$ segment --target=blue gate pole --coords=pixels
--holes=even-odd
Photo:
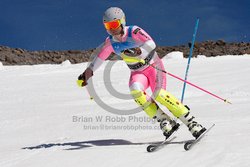
[[[197,18],[195,27],[193,36],[192,41],[192,43],[189,54],[187,68],[186,66],[185,81],[187,80],[187,79],[189,68],[192,55],[195,41],[197,31],[199,22],[199,18]],[[184,82],[182,93],[181,101],[183,104],[184,97],[186,86],[186,82]]]

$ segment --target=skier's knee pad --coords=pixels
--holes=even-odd
[[[163,105],[167,107],[170,112],[176,117],[178,118],[183,115],[187,113],[188,113],[188,109],[175,97],[171,94],[165,90],[163,89],[161,89],[157,91],[155,95],[155,100],[159,102]]]
[[[150,118],[153,118],[156,114],[158,109],[158,105],[150,100],[148,100],[145,92],[138,90],[133,90],[130,92],[131,94],[134,98],[136,103],[142,107],[142,108]]]

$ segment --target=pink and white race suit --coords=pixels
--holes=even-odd
[[[115,53],[119,56],[123,50],[139,47],[141,50],[141,54],[136,57],[140,59],[144,59],[148,64],[144,64],[136,62],[134,63],[129,63],[125,61],[130,69],[131,70],[131,74],[130,78],[129,85],[130,90],[137,90],[144,91],[150,87],[153,93],[160,89],[166,89],[166,74],[158,71],[154,67],[147,65],[151,64],[163,70],[164,70],[164,67],[161,59],[160,59],[155,51],[156,46],[153,40],[144,30],[137,26],[126,26],[124,29],[124,34],[118,39],[113,36],[109,36],[92,62],[89,67],[94,71],[109,57],[111,53]]]

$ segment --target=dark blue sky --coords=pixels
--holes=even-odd
[[[199,16],[200,22],[197,37],[197,41],[213,40],[222,39],[229,42],[250,42],[250,12],[249,8],[250,4],[250,0],[153,0],[85,0],[0,0],[0,45],[31,50],[64,50],[75,49],[79,50],[84,49],[94,48],[104,41],[107,35],[102,23],[102,16],[104,11],[111,6],[117,6],[122,8],[126,14],[127,21],[127,25],[137,25],[145,29],[154,39],[159,46],[187,44],[191,40],[196,19]]]

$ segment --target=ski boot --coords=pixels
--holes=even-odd
[[[189,130],[196,139],[204,132],[206,131],[206,128],[194,121],[190,124],[189,123],[188,129],[189,127]]]
[[[160,127],[163,132],[163,134],[166,138],[167,140],[173,133],[173,132],[177,131],[180,125],[180,124],[173,120],[168,121],[167,119],[163,119],[160,123]]]
[[[186,125],[193,136],[194,137],[197,139],[202,133],[206,131],[206,128],[199,124],[195,121],[194,120],[195,117],[193,115],[192,117],[189,111],[188,113],[187,113],[179,118],[182,122]]]

